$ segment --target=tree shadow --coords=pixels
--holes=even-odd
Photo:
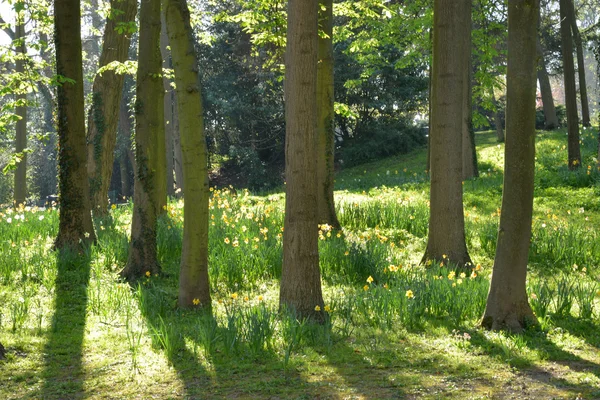
[[[600,349],[600,324],[588,319],[583,319],[569,315],[567,316],[555,317],[552,321],[553,325],[554,325],[585,341],[589,345],[594,347]]]
[[[42,375],[44,382],[38,397],[45,399],[76,399],[85,397],[84,385],[85,373],[82,360],[88,298],[87,290],[90,277],[91,248],[87,248],[82,252],[63,250],[57,252],[57,274],[55,285],[54,313],[44,349],[44,369]]]

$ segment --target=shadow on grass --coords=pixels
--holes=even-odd
[[[569,315],[567,316],[557,317],[553,319],[553,325],[559,327],[573,335],[582,339],[591,346],[600,349],[600,324],[597,323],[588,319],[583,319]]]
[[[44,351],[44,370],[42,374],[44,381],[39,397],[45,399],[77,399],[85,397],[84,388],[85,374],[82,361],[88,298],[87,291],[90,275],[91,249],[87,248],[83,255],[65,250],[57,252],[57,265],[58,269],[55,286],[54,314],[52,318],[51,325]]]

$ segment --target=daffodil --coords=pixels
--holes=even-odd
[[[410,298],[414,298],[414,294],[412,290],[407,290],[405,296],[410,299]]]

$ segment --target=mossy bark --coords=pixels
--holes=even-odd
[[[579,124],[577,106],[575,76],[573,54],[573,46],[570,23],[568,18],[569,10],[568,0],[560,0],[560,13],[561,23],[560,28],[562,49],[565,102],[567,118],[568,136],[568,166],[570,170],[575,170],[581,166],[581,158],[579,140]]]
[[[536,322],[535,317],[529,305],[526,290],[526,279],[533,206],[535,150],[536,58],[536,21],[538,17],[539,0],[509,0],[509,20],[507,86],[506,132],[504,183],[501,214],[497,246],[490,289],[485,312],[482,321],[482,326],[489,329],[519,332],[527,326]]]
[[[211,302],[208,269],[208,217],[209,190],[206,140],[204,130],[202,101],[197,57],[194,46],[195,42],[188,6],[185,0],[163,0],[163,8],[167,23],[167,29],[171,48],[177,94],[184,180],[186,190],[184,204],[184,227],[180,273],[178,303],[180,307],[193,307],[198,306],[210,308]]]
[[[319,320],[323,320],[323,313],[315,310],[316,305],[323,309],[323,301],[319,265],[317,219],[317,106],[315,101],[317,94],[318,26],[318,0],[290,0],[288,7],[288,22],[285,77],[286,157],[286,193],[283,247],[283,266],[280,289],[280,308],[294,310],[300,317],[309,317]]]
[[[14,202],[15,206],[24,205],[27,197],[27,154],[24,152],[27,146],[27,94],[19,92],[16,95],[17,106],[15,112],[19,119],[16,123],[16,132],[15,149],[16,153],[22,153],[22,157],[16,168],[14,178]],[[27,52],[25,42],[25,27],[23,23],[23,17],[22,13],[18,13],[16,22],[15,31],[16,52],[20,55],[26,56]],[[19,57],[15,63],[15,72],[18,74],[24,74],[25,70],[25,60]]]
[[[430,198],[431,210],[427,248],[422,261],[433,260],[453,263],[463,266],[471,261],[466,247],[464,223],[462,176],[463,157],[462,130],[463,126],[464,88],[465,71],[467,64],[465,47],[470,30],[466,22],[471,10],[471,0],[450,1],[436,0],[434,6],[433,61],[432,71],[430,143],[430,167],[431,185]]]
[[[87,169],[89,181],[92,209],[95,215],[105,215],[108,211],[108,192],[113,170],[114,156],[124,75],[117,74],[113,71],[105,71],[104,73],[95,77],[93,85],[92,104],[88,118],[87,146],[88,160]],[[137,0],[110,0],[112,17],[107,19],[104,34],[102,51],[99,62],[100,68],[114,61],[123,62],[127,60],[131,34],[127,32],[119,33],[116,28],[121,24],[128,24],[134,22],[137,11]]]
[[[317,197],[318,205],[318,222],[322,224],[328,224],[337,229],[341,228],[336,214],[334,198],[334,179],[335,175],[334,164],[335,141],[334,130],[335,117],[334,112],[334,84],[333,29],[333,0],[321,0],[319,10],[319,24],[321,32],[318,45],[317,95],[317,150],[318,158],[317,163],[318,185]]]
[[[127,264],[121,275],[130,280],[141,277],[147,273],[156,274],[161,272],[157,257],[156,226],[158,210],[158,189],[161,176],[157,171],[161,151],[164,157],[164,114],[162,72],[162,62],[159,43],[161,24],[160,14],[161,10],[160,0],[146,0],[141,3],[140,14],[140,31],[135,110],[136,120],[135,128],[136,170],[134,188],[134,204],[131,237]],[[163,144],[159,145],[160,140]]]
[[[55,247],[61,249],[66,247],[75,248],[82,244],[94,242],[96,238],[92,222],[86,166],[87,159],[85,129],[85,120],[83,87],[81,29],[80,0],[65,0],[55,3],[54,18],[57,74],[66,79],[57,89],[58,110],[59,166],[60,213],[58,234],[55,243]]]

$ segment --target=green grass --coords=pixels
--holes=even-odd
[[[462,276],[442,265],[419,265],[426,244],[428,225],[428,187],[424,150],[341,171],[336,178],[336,200],[343,231],[320,227],[320,256],[327,320],[323,326],[299,320],[290,312],[278,312],[278,282],[281,272],[283,193],[257,197],[243,190],[214,189],[211,200],[210,273],[213,298],[213,315],[176,309],[183,212],[181,201],[170,202],[167,215],[159,221],[158,252],[164,273],[147,277],[131,287],[119,280],[118,273],[126,261],[131,205],[116,208],[107,219],[96,221],[99,245],[82,254],[56,254],[51,250],[59,219],[56,210],[2,210],[0,216],[0,340],[8,350],[7,359],[0,362],[0,399],[123,398],[365,398],[492,399],[496,398],[575,399],[580,392],[584,399],[600,398],[600,303],[599,298],[600,242],[596,228],[600,222],[600,175],[594,160],[596,144],[593,131],[582,134],[583,169],[574,173],[566,170],[565,132],[538,133],[536,184],[528,289],[540,326],[519,336],[480,330],[477,323],[484,310],[493,260],[501,199],[503,145],[495,144],[493,132],[476,134],[481,177],[464,182],[467,243],[475,265]]]

